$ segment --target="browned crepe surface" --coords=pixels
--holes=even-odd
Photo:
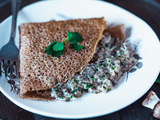
[[[56,81],[59,83],[63,83],[74,76],[75,73],[81,71],[88,63],[92,58],[96,48],[97,44],[102,37],[102,34],[106,26],[106,21],[102,18],[92,18],[90,19],[79,19],[63,21],[53,21],[41,23],[24,23],[19,26],[20,40],[20,90],[21,98],[37,99],[44,100],[48,100],[52,99],[48,95],[49,91],[48,90],[52,88],[54,84],[50,81]],[[78,51],[74,51],[70,46],[68,42],[65,43],[64,48],[64,54],[58,57],[53,57],[44,53],[45,48],[52,42],[55,40],[59,42],[64,41],[67,37],[67,33],[68,29],[71,32],[77,32],[81,34],[83,40],[79,44],[84,46],[83,50]]]
[[[108,28],[104,30],[104,33],[106,33],[106,32],[111,34],[113,36],[111,37],[118,38],[120,43],[124,42],[125,40],[126,35],[125,37],[125,30],[124,32],[125,29],[124,24],[119,24],[121,25],[118,25],[114,27]]]

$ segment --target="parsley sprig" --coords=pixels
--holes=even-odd
[[[67,39],[63,42],[60,42],[54,41],[50,44],[48,46],[45,50],[44,52],[47,53],[47,54],[52,56],[53,57],[57,57],[63,54],[64,52],[64,44],[67,40],[68,41],[72,48],[76,51],[80,50],[84,47],[81,45],[76,44],[82,40],[82,39],[81,35],[77,32],[72,32],[68,31]]]

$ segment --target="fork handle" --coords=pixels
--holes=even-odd
[[[14,42],[14,40],[16,33],[16,28],[17,16],[21,2],[21,0],[11,0],[12,14],[12,21],[11,32],[10,41],[8,42]]]

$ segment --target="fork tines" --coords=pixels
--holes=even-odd
[[[4,73],[6,78],[9,77],[10,79],[11,80],[15,78],[19,78],[19,74],[18,63],[12,61],[0,60],[0,76],[2,76],[2,71]]]

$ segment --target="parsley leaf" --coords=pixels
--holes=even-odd
[[[54,45],[52,46],[54,47],[52,47],[54,51],[62,51],[64,47],[64,43],[62,42],[58,43],[58,42]]]
[[[57,57],[63,54],[64,52],[64,44],[67,40],[68,41],[72,48],[77,51],[82,49],[84,47],[81,45],[76,44],[82,40],[82,39],[81,35],[77,32],[72,32],[68,31],[67,39],[63,42],[60,42],[54,41],[50,44],[48,46],[45,50],[44,52],[47,53],[47,54],[52,56],[53,57]]]
[[[105,66],[105,62],[104,61],[100,61],[99,64],[101,66]]]
[[[76,51],[80,50],[84,47],[80,45],[79,45],[75,43],[76,44],[71,44],[72,48]]]
[[[82,40],[81,35],[77,32],[72,32],[68,31],[67,40],[69,41],[69,45],[70,43],[71,45],[79,42]]]
[[[45,50],[44,52],[47,53],[47,54],[52,56],[53,57],[57,57],[63,54],[64,50],[63,52],[63,48],[61,51],[54,51],[53,46],[55,46],[57,43],[57,41],[54,41],[50,44],[49,45]]]
[[[45,50],[44,52],[48,54],[52,55],[53,51],[54,52],[52,48],[57,42],[58,41],[53,41],[52,43],[48,45],[48,46]]]
[[[60,51],[54,51],[51,56],[53,57],[57,57],[63,54],[64,52],[64,50]]]

